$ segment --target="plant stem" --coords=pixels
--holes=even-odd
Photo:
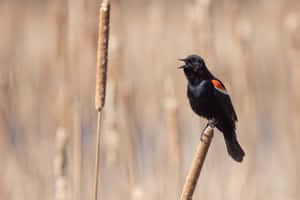
[[[208,151],[211,142],[213,137],[213,129],[209,127],[205,129],[203,137],[203,141],[201,141],[199,145],[190,170],[185,182],[181,196],[180,200],[192,200],[192,198],[200,173]]]

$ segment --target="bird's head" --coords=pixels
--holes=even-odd
[[[183,69],[186,76],[189,82],[197,84],[202,80],[208,79],[211,75],[209,71],[208,71],[204,61],[200,56],[195,55],[191,55],[186,58],[182,59],[179,59],[179,60],[184,62],[185,64],[177,68],[182,69]]]

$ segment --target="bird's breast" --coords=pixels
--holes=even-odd
[[[188,87],[188,95],[193,98],[204,98],[212,95],[213,92],[210,84],[209,81],[203,81],[196,85],[193,85],[189,84]]]
[[[189,85],[188,88],[188,96],[191,107],[193,111],[197,113],[197,114],[206,118],[211,118],[215,110],[215,105],[213,93],[213,87],[212,89],[210,84],[209,86],[209,82],[202,82],[196,86]]]

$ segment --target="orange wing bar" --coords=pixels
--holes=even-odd
[[[220,81],[216,80],[211,80],[211,81],[215,88],[220,89],[224,91],[226,91],[226,89],[222,84]]]

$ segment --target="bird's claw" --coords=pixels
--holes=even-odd
[[[210,119],[202,131],[200,137],[200,141],[201,141],[206,144],[208,144],[208,142],[202,138],[204,137],[202,136],[206,136],[208,138],[212,137],[206,134],[205,135],[205,131],[208,127],[215,128],[215,127],[217,123],[218,122],[214,119]]]
[[[204,133],[202,135],[201,133],[200,140],[201,141],[206,144],[208,144],[208,142],[202,138],[204,137],[202,136],[206,136],[208,139],[210,136]]]
[[[217,123],[217,120],[213,119],[209,120],[208,121],[208,126],[212,127],[210,128],[215,128]]]

